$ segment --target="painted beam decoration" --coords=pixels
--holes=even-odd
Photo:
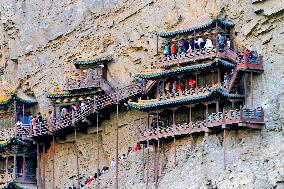
[[[213,89],[212,91],[202,96],[196,96],[180,98],[172,99],[164,101],[151,101],[143,103],[135,102],[128,102],[128,105],[133,108],[140,110],[154,110],[163,108],[167,108],[177,106],[189,104],[191,103],[204,102],[214,98],[217,95],[224,98],[233,99],[243,99],[244,97],[244,95],[228,93],[223,91],[220,87]]]
[[[0,152],[5,151],[7,147],[11,147],[9,146],[15,145],[29,147],[31,146],[31,144],[21,140],[22,139],[20,139],[16,137],[12,137],[10,139],[6,140],[4,140],[0,141]]]
[[[202,31],[209,29],[216,26],[217,25],[226,27],[230,28],[234,27],[235,23],[234,25],[233,21],[229,20],[224,17],[220,18],[213,18],[209,16],[205,16],[198,19],[193,20],[195,19],[187,20],[186,23],[180,28],[185,28],[187,29],[182,29],[170,32],[159,32],[153,33],[163,38],[176,37],[174,36],[181,35],[190,34],[195,32]]]
[[[168,70],[164,70],[151,73],[139,73],[135,74],[135,77],[152,80],[157,79],[168,76],[178,75],[179,74],[188,73],[194,71],[199,71],[207,69],[210,69],[220,65],[226,68],[234,68],[235,66],[236,65],[228,61],[218,58],[217,58],[212,61],[207,63],[205,63],[196,65],[181,67],[176,68]]]

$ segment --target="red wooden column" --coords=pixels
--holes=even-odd
[[[118,100],[119,98],[117,94],[117,102],[116,106],[117,104],[116,119],[116,189],[120,188],[119,187],[119,183],[118,178],[119,171],[118,169],[119,163],[118,165],[119,161],[118,152],[119,144],[118,146],[119,142],[119,135],[118,137],[119,133],[118,131],[119,125],[119,100]]]
[[[155,178],[156,176],[155,182],[156,180],[155,184],[155,188],[159,187],[158,186],[158,182],[159,170],[159,165],[160,159],[159,161],[160,147],[160,141],[158,138],[157,151],[157,162],[156,169],[156,173]]]
[[[45,146],[45,142],[43,145],[42,160],[42,189],[45,189],[45,170],[46,158],[45,160],[46,156],[45,149],[46,151]]]
[[[99,113],[97,113],[97,118],[96,122],[97,121],[96,125],[96,129],[97,135],[96,133],[97,145],[97,170],[98,168],[97,172],[97,176],[99,176],[99,164],[100,166],[99,161],[99,157],[100,153],[99,146],[99,127],[98,129],[99,125]],[[98,178],[97,181],[97,188],[99,188],[99,177],[96,178]]]
[[[157,164],[157,160],[156,156],[157,152],[157,146],[155,142],[153,143],[154,151],[154,181],[156,184],[156,178]]]
[[[78,178],[77,182],[78,186],[79,189],[81,188],[80,185],[80,173],[79,158],[78,148],[77,141],[77,134],[76,127],[74,128],[74,132],[75,144],[74,142],[75,146],[76,160],[77,175],[77,180]]]
[[[147,139],[146,154],[146,168],[147,166],[146,175],[146,189],[150,188],[149,187],[149,140]]]
[[[17,164],[16,157],[16,152],[14,152],[13,159],[14,166],[13,169],[13,179],[15,180],[17,175],[16,170],[16,165],[17,167],[16,162]]]

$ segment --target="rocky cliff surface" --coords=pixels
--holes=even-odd
[[[132,79],[133,74],[147,67],[152,63],[156,53],[156,38],[150,32],[168,30],[179,25],[180,20],[199,17],[212,12],[216,15],[226,15],[236,23],[233,36],[236,47],[256,50],[264,55],[264,73],[254,77],[254,106],[263,106],[265,111],[266,129],[260,132],[252,132],[242,131],[228,133],[227,169],[224,170],[223,147],[223,135],[210,135],[190,140],[186,139],[179,141],[178,154],[178,166],[173,168],[171,158],[173,149],[171,143],[165,144],[167,151],[167,165],[159,181],[159,188],[282,188],[284,181],[284,145],[283,141],[284,105],[284,69],[283,65],[284,59],[284,0],[201,0],[197,2],[193,0],[186,1],[178,0],[94,0],[72,0],[58,1],[48,0],[44,1],[32,0],[1,0],[0,5],[1,24],[0,29],[0,43],[1,47],[0,60],[5,69],[8,78],[17,85],[19,89],[34,95],[39,102],[39,107],[42,112],[48,111],[49,103],[44,94],[49,91],[60,89],[63,85],[67,76],[75,70],[72,60],[79,57],[89,58],[103,54],[113,54],[115,60],[108,66],[108,80],[115,86],[122,86],[128,84]],[[58,144],[56,159],[56,184],[57,188],[65,188],[66,184],[70,186],[75,175],[74,166],[72,144]],[[121,166],[121,172],[120,183],[122,188],[144,188],[143,179],[143,171],[138,172],[137,168],[141,163],[141,154],[132,154],[125,166]],[[136,111],[124,112],[119,132],[124,134],[120,140],[121,151],[126,152],[128,145],[135,145],[135,130],[139,125],[136,120],[146,116]],[[102,134],[100,139],[102,146],[102,162],[106,164],[114,155],[114,136],[113,129],[116,120],[112,115],[110,120],[102,123]],[[96,141],[84,141],[84,135],[79,147],[81,155],[81,166],[84,174],[95,169],[95,165],[90,165],[88,161],[96,155],[83,149],[92,149]],[[112,188],[115,181],[111,173],[102,178],[104,188]],[[51,174],[47,173],[47,183],[51,186]],[[251,103],[250,93],[247,104]],[[50,161],[46,166],[51,169]]]

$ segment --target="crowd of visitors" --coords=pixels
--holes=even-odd
[[[223,35],[218,34],[217,42],[218,43],[214,46],[212,41],[210,37],[205,37],[207,38],[201,37],[200,37],[196,39],[193,38],[189,40],[185,39],[181,39],[176,42],[166,42],[165,46],[164,47],[164,55],[167,57],[174,55],[185,53],[190,53],[194,51],[196,51],[208,49],[213,49],[215,46],[218,47],[218,51],[224,51],[225,48],[231,48],[231,42],[229,38],[227,38]]]

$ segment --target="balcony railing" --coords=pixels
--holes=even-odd
[[[157,63],[156,62],[156,67],[161,68],[166,68],[186,64],[200,60],[203,60],[210,59],[218,57],[219,58],[227,58],[234,62],[235,62],[239,69],[243,69],[243,70],[247,69],[254,70],[263,70],[263,60],[262,56],[254,57],[247,57],[238,55],[236,52],[230,49],[226,49],[223,51],[217,51],[215,47],[211,49],[207,49],[184,53],[180,53],[166,57],[159,57]]]
[[[161,138],[165,138],[177,136],[194,134],[208,132],[214,128],[223,128],[229,125],[234,125],[247,127],[255,129],[262,129],[264,122],[264,116],[263,109],[261,107],[254,109],[245,109],[245,108],[241,110],[237,109],[223,112],[214,113],[208,116],[207,120],[179,124],[167,126],[159,126],[155,128],[147,129],[139,132],[138,140],[141,142],[148,140],[156,140]]]
[[[83,76],[76,78],[68,79],[67,83],[64,88],[66,90],[77,90],[81,89],[92,88],[101,87],[101,81],[104,78],[100,77],[88,77]]]

